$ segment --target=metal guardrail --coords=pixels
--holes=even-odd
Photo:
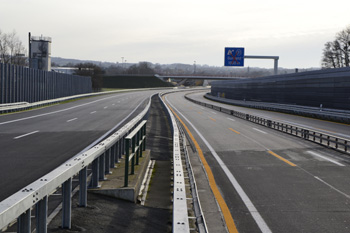
[[[128,134],[146,115],[150,107],[151,101],[150,97],[148,104],[144,110],[120,129],[109,137],[88,150],[70,159],[60,166],[36,181],[1,202],[0,203],[0,230],[7,227],[13,221],[17,218],[18,233],[27,233],[31,232],[31,208],[36,205],[36,228],[38,233],[47,232],[47,216],[48,196],[55,190],[62,185],[62,228],[71,228],[71,209],[72,177],[79,173],[79,206],[87,206],[87,169],[88,165],[92,164],[92,171],[90,187],[98,187],[99,181],[104,179],[105,174],[109,173],[108,168],[113,167],[118,160],[125,152],[125,139]]]
[[[350,123],[350,111],[325,108],[318,107],[314,107],[295,105],[284,104],[272,103],[260,102],[250,101],[236,100],[217,97],[213,96],[209,94],[205,94],[205,98],[219,102],[240,106],[259,109],[293,114],[307,116],[322,119],[345,123]]]
[[[139,165],[139,158],[142,157],[142,153],[146,148],[146,120],[143,120],[125,139],[126,150],[125,163],[125,168],[124,187],[128,187],[129,164],[129,163],[131,159],[131,174],[134,174],[134,171],[135,165]],[[130,152],[130,145],[131,147],[131,155]]]
[[[143,89],[127,89],[123,90],[109,91],[94,93],[81,94],[77,95],[53,99],[42,101],[31,103],[23,102],[19,103],[5,104],[0,104],[0,114],[4,113],[8,113],[18,111],[30,109],[49,105],[55,104],[66,101],[71,100],[102,95],[127,92],[135,91],[150,90],[156,90],[160,88],[145,88]],[[161,88],[164,89],[168,89],[166,88]]]
[[[185,161],[188,173],[190,184],[192,196],[193,204],[194,211],[198,229],[199,233],[208,233],[208,229],[206,223],[205,217],[204,216],[199,198],[197,187],[197,185],[193,171],[187,148],[186,138],[188,137],[180,122],[178,122],[179,127],[182,137],[183,141],[183,145],[185,157]]]
[[[171,123],[173,134],[173,177],[174,175],[173,184],[173,222],[172,233],[189,233],[190,231],[188,216],[188,212],[184,174],[181,156],[180,141],[180,134],[179,130],[177,126],[176,120],[171,111],[166,104],[162,100],[160,93],[159,97],[163,106],[168,112],[168,118]]]
[[[186,99],[194,103],[234,116],[261,125],[274,129],[278,131],[282,132],[310,141],[347,154],[350,154],[350,140],[332,135],[302,127],[283,123],[276,121],[252,115],[229,109],[195,100],[187,96],[185,96]]]

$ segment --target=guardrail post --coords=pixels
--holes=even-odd
[[[327,136],[327,145],[329,148],[330,144],[330,136]]]
[[[72,188],[72,178],[70,178],[65,182],[63,183],[62,188],[63,201],[62,202],[62,228],[66,229],[70,229],[71,227],[71,208],[72,202],[71,198]]]
[[[119,141],[116,142],[115,147],[115,163],[119,163],[119,160],[121,156],[120,153],[121,155],[120,146],[120,141],[122,139],[119,139]]]
[[[17,232],[20,233],[31,233],[31,209],[29,209],[26,211],[18,217],[17,222]]]
[[[338,138],[335,138],[335,144],[337,150],[338,148]]]
[[[105,180],[105,158],[106,152],[104,152],[101,156],[100,154],[99,170],[99,180],[101,181]]]
[[[110,163],[111,159],[111,149],[108,149],[105,153],[105,174],[109,174],[111,173],[110,171],[110,167],[111,161]]]
[[[136,138],[136,134],[132,139],[132,156],[133,154],[131,161],[132,159],[131,164],[131,173],[133,176],[135,169],[135,159],[136,155],[135,152]]]
[[[100,159],[99,157],[95,159],[92,163],[92,171],[91,184],[91,188],[98,188],[99,186],[99,167]]]
[[[48,197],[46,196],[36,204],[36,232],[39,233],[46,233],[47,231],[47,219],[48,201]]]
[[[128,175],[129,171],[128,173],[129,167],[129,157],[130,153],[129,146],[130,140],[126,139],[128,140],[125,140],[126,148],[128,148],[125,154],[125,170],[124,185],[126,187],[128,187]],[[123,138],[124,140],[124,137]]]
[[[246,114],[246,120],[249,120],[249,114]]]
[[[138,133],[134,136],[136,137],[135,139],[135,143],[136,145],[134,146],[138,146],[138,150],[135,155],[136,157],[136,165],[139,165],[139,157],[141,157],[140,154],[140,150],[142,153],[142,150],[141,145],[142,147],[141,140],[142,127],[139,132],[136,132]]]
[[[146,149],[146,124],[148,123],[145,123],[143,127],[143,130],[142,137],[144,137],[143,143],[143,147],[142,150],[145,151]],[[142,152],[141,155],[142,157]]]
[[[79,173],[79,206],[82,207],[86,207],[87,205],[87,167],[84,167]]]
[[[116,155],[115,151],[116,153],[116,144],[114,144],[110,149],[110,154],[111,158],[110,161],[110,168],[115,168],[115,162],[116,158],[115,153]]]
[[[118,147],[118,151],[119,159],[121,159],[124,153],[123,152],[123,145],[124,141],[122,140],[124,140],[123,136],[120,140],[119,138]]]
[[[309,130],[304,130],[303,135],[304,133],[303,138],[305,139],[309,139]]]
[[[270,129],[272,126],[272,121],[271,120],[267,120],[267,125]]]
[[[129,147],[126,147],[125,142],[126,135],[123,136],[122,145],[122,154],[125,154],[126,152],[126,148],[129,149]]]

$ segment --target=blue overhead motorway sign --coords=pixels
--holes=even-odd
[[[226,46],[225,51],[225,66],[244,66],[244,48],[239,48],[231,47],[227,48]]]

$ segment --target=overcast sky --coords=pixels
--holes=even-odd
[[[57,57],[116,62],[122,62],[122,57],[129,62],[148,61],[154,63],[168,64],[172,63],[203,64],[218,66],[224,66],[224,47],[244,47],[246,55],[259,55],[280,56],[279,66],[287,68],[298,68],[319,67],[324,43],[334,39],[336,33],[350,25],[350,0],[295,0],[291,1],[277,0],[160,0],[0,0],[0,29],[4,32],[11,32],[15,30],[27,48],[28,38],[28,31],[34,36],[47,36],[52,37],[52,56]],[[245,60],[245,66],[256,66],[273,68],[273,60]]]

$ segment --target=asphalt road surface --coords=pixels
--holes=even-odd
[[[83,99],[72,102],[24,112],[0,116],[0,185],[1,189],[0,194],[0,202],[4,199],[43,176],[89,146],[105,134],[114,127],[118,128],[143,110],[150,96],[160,91],[154,90],[152,91],[141,91],[115,94]]]
[[[350,125],[348,124],[337,123],[323,120],[319,120],[311,118],[295,115],[276,112],[249,108],[229,105],[217,102],[213,102],[203,97],[205,93],[209,92],[209,90],[202,92],[198,92],[189,94],[190,98],[203,102],[212,104],[230,109],[249,114],[253,114],[267,119],[271,119],[288,124],[292,124],[298,126],[309,128],[313,130],[322,132],[345,138],[350,139]]]
[[[189,128],[203,151],[206,159],[214,175],[215,180],[233,218],[238,232],[350,232],[350,180],[350,159],[345,155],[316,144],[222,113],[195,104],[186,100],[183,92],[166,95],[167,100]],[[340,124],[283,114],[244,108],[239,108],[252,114],[261,115],[277,118],[284,121],[290,121],[310,127],[318,128],[338,134],[349,136],[349,126]],[[202,99],[202,94],[196,94],[196,98]]]

